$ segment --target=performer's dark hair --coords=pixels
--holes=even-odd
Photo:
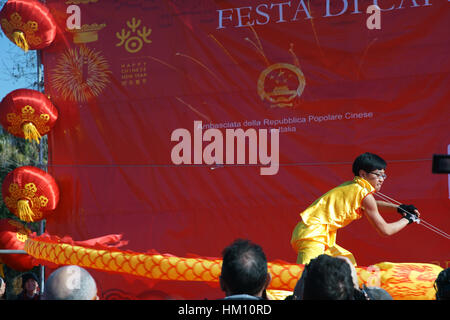
[[[226,285],[231,294],[244,294],[255,295],[264,287],[268,275],[267,266],[267,259],[262,249],[259,245],[255,244],[248,240],[238,239],[222,251],[223,258],[221,276],[222,280]]]
[[[375,154],[366,152],[366,153],[360,155],[354,160],[352,168],[353,174],[358,177],[360,169],[361,170],[363,170],[367,172],[370,172],[374,170],[378,170],[385,169],[387,165],[386,161],[379,156]]]
[[[442,270],[439,274],[435,281],[436,296],[436,300],[450,300],[450,268],[445,268],[447,269]]]
[[[310,261],[306,268],[307,268],[307,274],[305,280],[303,298],[305,300],[354,300],[354,286],[350,267],[347,262],[342,259],[340,259],[323,254]]]

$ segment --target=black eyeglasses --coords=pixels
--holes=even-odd
[[[372,174],[378,177],[379,178],[383,178],[384,181],[387,177],[387,175],[383,173],[369,172]]]

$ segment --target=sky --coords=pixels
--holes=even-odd
[[[17,62],[13,59],[15,55],[19,59],[25,55],[24,51],[11,42],[3,33],[0,39],[0,100],[4,98],[8,93],[16,89],[25,87],[29,84],[23,80],[16,81],[8,76],[7,70],[11,68]],[[28,54],[35,54],[34,51],[29,51]]]

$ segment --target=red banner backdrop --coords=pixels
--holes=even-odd
[[[404,203],[414,203],[427,221],[444,229],[449,225],[449,176],[431,174],[431,155],[446,153],[449,142],[449,41],[450,4],[445,1],[418,0],[414,1],[393,0],[381,1],[381,29],[368,29],[366,8],[378,1],[348,0],[310,1],[296,0],[283,2],[267,1],[80,1],[81,28],[69,30],[67,23],[71,18],[64,1],[48,0],[46,4],[60,27],[55,42],[43,52],[46,90],[59,112],[59,119],[49,137],[49,171],[60,187],[60,202],[56,211],[47,221],[47,230],[51,234],[82,240],[113,233],[122,233],[130,250],[144,252],[151,249],[180,256],[191,254],[220,257],[222,249],[238,237],[251,239],[263,247],[270,261],[278,259],[293,263],[297,256],[290,246],[291,233],[299,218],[299,213],[320,195],[344,181],[352,179],[351,164],[356,156],[367,151],[381,155],[388,163],[386,180],[382,192]],[[279,169],[275,175],[260,175],[261,161],[253,164],[247,155],[245,164],[208,165],[201,157],[194,162],[196,142],[192,142],[191,164],[174,164],[171,154],[177,142],[170,139],[175,129],[185,128],[194,137],[194,121],[202,121],[203,129],[216,128],[225,135],[227,129],[260,129],[279,128]],[[449,245],[447,240],[418,225],[412,225],[393,237],[381,238],[364,218],[338,232],[337,243],[353,252],[359,265],[366,266],[380,262],[432,262],[448,268]],[[164,281],[156,283],[143,279],[95,272],[103,298],[217,298],[222,296],[221,288],[199,284]],[[399,216],[384,216],[388,222]]]

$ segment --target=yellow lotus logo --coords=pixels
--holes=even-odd
[[[131,21],[127,21],[126,23],[129,29],[129,30],[122,29],[120,33],[116,31],[116,37],[121,41],[115,45],[118,47],[124,46],[126,50],[131,53],[135,53],[139,51],[143,48],[144,43],[150,44],[149,43],[153,42],[148,38],[153,30],[144,26],[138,30],[141,24],[141,19],[137,20],[133,17]]]

